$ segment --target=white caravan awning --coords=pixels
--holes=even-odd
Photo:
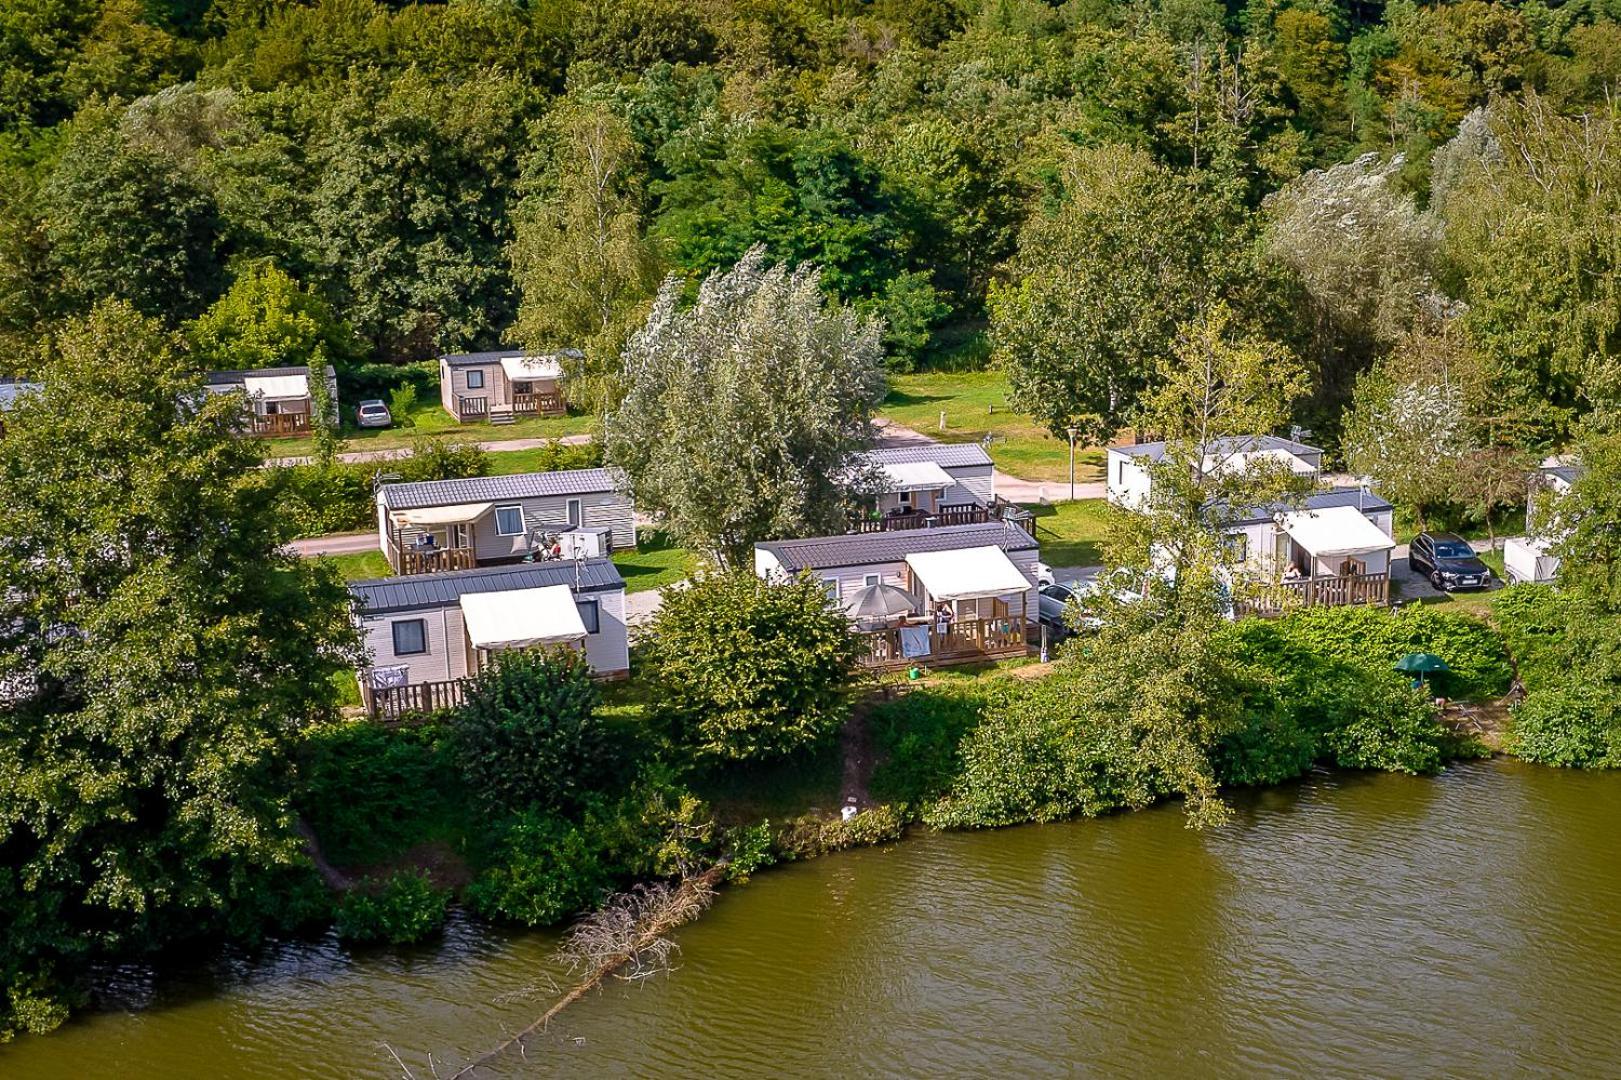
[[[482,649],[524,648],[529,646],[575,642],[585,639],[587,632],[578,612],[572,589],[566,585],[552,585],[533,589],[465,594],[460,598],[468,638],[474,647]]]
[[[489,511],[493,504],[489,503],[478,503],[441,506],[396,511],[391,514],[392,520],[398,525],[411,525],[424,526],[465,523],[473,521]]]
[[[1246,451],[1234,454],[1229,457],[1207,456],[1204,463],[1206,473],[1220,466],[1220,472],[1244,472],[1252,462],[1282,462],[1294,475],[1313,475],[1318,471],[1313,465],[1302,458],[1281,448],[1271,448],[1259,450]]]
[[[291,400],[308,398],[310,394],[307,375],[286,375],[282,376],[248,376],[243,379],[244,390],[250,395],[265,400]]]
[[[993,597],[1022,592],[1030,588],[1030,583],[999,546],[990,545],[976,548],[908,554],[905,560],[934,600],[962,600]]]
[[[554,356],[533,357],[529,356],[509,356],[501,358],[500,365],[510,380],[524,381],[560,380],[562,373],[560,361]]]
[[[1291,538],[1314,557],[1323,558],[1366,554],[1378,551],[1391,551],[1395,545],[1394,540],[1355,507],[1341,506],[1311,511],[1288,512],[1282,515],[1280,524]]]
[[[954,479],[935,461],[886,464],[879,467],[886,480],[886,490],[898,491],[925,490],[947,488],[954,484]]]

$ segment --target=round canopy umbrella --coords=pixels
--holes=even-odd
[[[1415,674],[1427,674],[1437,672],[1445,672],[1449,670],[1448,666],[1443,659],[1433,654],[1425,653],[1409,653],[1400,658],[1394,665],[1395,670]]]
[[[911,614],[916,608],[918,601],[903,589],[889,584],[877,584],[861,588],[844,606],[845,615],[853,619],[887,619]]]

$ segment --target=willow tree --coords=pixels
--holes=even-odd
[[[75,975],[86,962],[200,933],[253,928],[301,894],[286,875],[307,872],[289,803],[290,749],[301,725],[333,713],[331,677],[355,659],[346,593],[332,570],[286,553],[290,523],[278,507],[256,443],[239,438],[240,402],[206,394],[169,338],[127,304],[116,301],[65,327],[38,373],[44,389],[19,401],[0,440],[0,815],[0,1039],[15,1029],[44,1030],[64,1018]]]
[[[841,531],[849,504],[850,458],[874,442],[873,412],[884,391],[881,322],[826,299],[815,267],[768,265],[762,249],[755,248],[733,268],[709,275],[690,310],[679,307],[684,283],[673,277],[662,286],[646,325],[630,337],[623,354],[624,399],[605,419],[604,453],[607,463],[625,472],[639,509],[659,515],[679,540],[730,565],[747,564],[755,541]]]

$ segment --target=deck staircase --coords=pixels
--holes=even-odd
[[[492,406],[489,412],[489,423],[493,425],[509,425],[515,423],[516,418],[512,409],[508,406]]]

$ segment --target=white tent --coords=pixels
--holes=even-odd
[[[887,491],[929,490],[950,487],[955,481],[938,463],[931,461],[885,464],[879,467],[885,477]]]
[[[1027,591],[1031,584],[1000,547],[990,544],[982,547],[910,554],[905,559],[932,599],[939,601],[948,601],[995,597]]]
[[[396,511],[391,514],[392,520],[398,525],[408,525],[425,526],[464,523],[473,521],[489,511],[493,504],[489,503],[475,503],[428,507],[416,509]]]
[[[562,376],[561,364],[556,356],[508,356],[501,358],[500,364],[510,380],[519,381],[536,381],[557,380]]]
[[[1315,510],[1290,512],[1282,514],[1280,523],[1287,534],[1302,548],[1316,558],[1346,557],[1393,550],[1395,541],[1355,507],[1341,506]]]
[[[310,396],[307,375],[281,375],[279,376],[248,376],[243,379],[244,390],[250,395],[267,401],[288,400],[301,400]]]
[[[577,608],[572,589],[566,585],[553,585],[533,589],[465,594],[459,598],[468,637],[474,648],[486,649],[522,648],[537,645],[579,642],[588,635]]]

